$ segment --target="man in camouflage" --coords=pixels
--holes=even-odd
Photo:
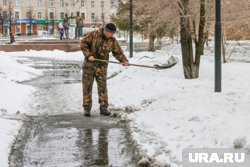
[[[95,59],[109,60],[109,53],[112,52],[113,56],[125,66],[129,66],[128,60],[124,54],[117,41],[113,36],[116,31],[116,26],[112,23],[107,23],[104,27],[96,31],[91,32],[85,35],[85,36],[82,40],[80,45],[85,58],[83,65],[82,88],[83,86],[83,100],[84,116],[90,116],[90,112],[92,105],[92,90],[94,79],[96,80],[97,84],[99,100],[100,108],[100,114],[106,116],[110,115],[110,112],[108,110],[108,105],[107,82],[107,71],[108,63],[96,61]]]

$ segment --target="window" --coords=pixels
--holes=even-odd
[[[95,13],[91,13],[91,19],[93,19],[94,21],[95,17]]]
[[[25,0],[26,6],[30,6],[31,4],[30,0],[26,0],[26,2]]]
[[[40,12],[38,12],[38,19],[42,19],[42,13]]]
[[[15,12],[15,19],[19,19],[19,12]]]
[[[60,0],[60,6],[63,7],[64,7],[64,0]]]
[[[84,7],[84,1],[82,0],[81,3],[81,7]]]
[[[71,17],[74,17],[74,13],[72,11],[71,13]]]
[[[81,13],[81,16],[84,20],[85,18],[85,13]]]
[[[26,12],[26,18],[31,18],[31,12]]]
[[[94,7],[94,1],[91,1],[91,7]]]
[[[50,19],[54,19],[54,13],[52,12],[49,13]]]
[[[39,5],[37,6],[42,6],[42,0],[38,0],[37,4]]]
[[[54,1],[53,0],[49,0],[49,7],[53,7],[54,5]]]
[[[3,11],[3,18],[7,18],[7,16],[8,16],[6,11]]]
[[[70,0],[70,6],[73,7],[74,7],[74,0]]]
[[[104,1],[101,1],[101,8],[104,8]]]
[[[3,0],[3,6],[7,6],[7,0]]]
[[[19,0],[15,0],[15,6],[19,6]]]
[[[60,18],[63,19],[64,17],[64,13],[62,13],[64,12],[60,13]]]

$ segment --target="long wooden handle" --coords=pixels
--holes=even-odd
[[[124,63],[113,61],[106,60],[100,59],[95,59],[97,58],[93,59],[96,61],[110,63],[118,64],[122,64]],[[133,64],[129,63],[130,66],[134,66],[148,68],[156,68],[153,66],[143,65],[137,64]]]

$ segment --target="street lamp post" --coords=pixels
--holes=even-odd
[[[106,25],[105,24],[105,15],[104,10],[102,5],[102,12],[101,16],[102,22],[102,26]]]
[[[216,15],[215,32],[215,92],[221,92],[221,0],[216,0]]]
[[[129,46],[130,56],[128,57],[132,58],[133,56],[133,16],[132,18],[133,10],[133,5],[132,0],[130,0],[130,40],[129,44],[130,48]]]

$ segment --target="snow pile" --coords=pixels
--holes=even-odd
[[[0,66],[0,77],[5,79],[9,81],[21,81],[28,80],[32,78],[36,77],[39,75],[41,75],[41,72],[34,69],[33,68],[24,66],[17,62],[13,56],[8,56],[5,52],[1,52],[0,61],[1,61]]]
[[[240,62],[227,63],[222,65],[222,93],[214,93],[214,70],[213,53],[208,52],[201,58],[200,76],[198,79],[190,80],[183,79],[182,63],[177,64],[176,66],[168,70],[161,70],[161,71],[145,69],[134,69],[130,68],[113,80],[109,81],[111,101],[114,105],[120,104],[119,107],[130,106],[140,110],[128,116],[132,120],[131,125],[134,137],[143,150],[149,155],[164,164],[169,163],[175,166],[181,166],[183,148],[250,148],[250,126],[248,122],[250,119],[249,106],[250,108],[250,97],[249,90],[250,80],[249,76],[250,70],[248,63]],[[147,54],[148,59],[143,59],[149,64],[164,62],[166,56],[158,54],[156,58],[155,53],[139,53],[135,55],[134,59],[138,60]],[[179,53],[175,49],[171,53]],[[177,57],[181,58],[180,54],[176,54]],[[238,53],[237,58],[242,56]]]

